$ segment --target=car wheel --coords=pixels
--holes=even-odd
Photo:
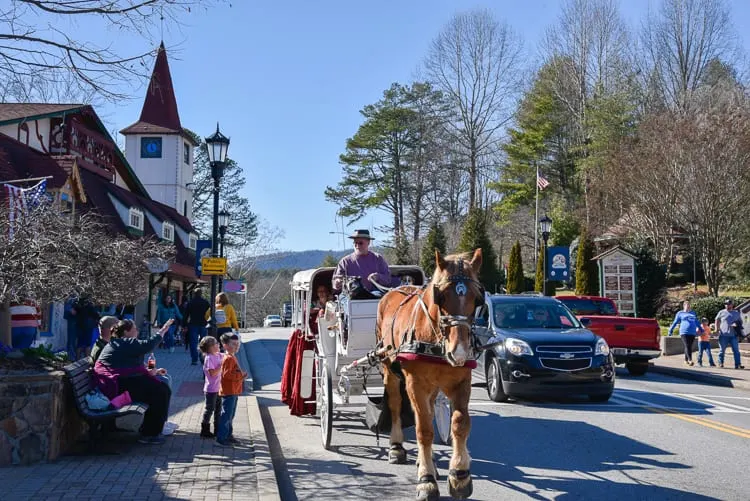
[[[601,394],[592,394],[588,396],[591,401],[594,402],[601,402],[599,403],[607,402],[610,398],[612,396],[612,392],[607,392],[609,393]]]
[[[648,368],[648,361],[634,361],[626,364],[626,367],[630,375],[635,376],[642,376],[647,372]]]
[[[495,357],[492,357],[489,362],[486,372],[487,388],[487,392],[490,399],[496,402],[504,402],[508,400],[508,396],[504,391],[502,385],[502,378],[499,360]]]

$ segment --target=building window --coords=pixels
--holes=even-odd
[[[189,246],[188,244],[189,249],[196,250],[197,246],[197,240],[198,238],[196,234],[191,233],[189,236]]]
[[[190,163],[190,146],[186,141],[184,144],[184,163],[189,165]]]
[[[139,230],[143,231],[144,218],[143,213],[141,210],[134,208],[130,208],[129,213],[129,226]]]
[[[162,137],[142,137],[141,140],[141,158],[162,158]]]
[[[162,226],[162,239],[170,241],[174,241],[174,227],[172,224],[165,221]]]

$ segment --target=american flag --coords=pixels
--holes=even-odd
[[[545,188],[549,185],[549,183],[542,175],[537,172],[537,186],[539,190],[543,190]]]
[[[32,208],[40,204],[46,197],[46,186],[47,180],[45,179],[30,188],[25,189],[13,185],[7,184],[4,185],[7,193],[9,208],[9,238],[13,238],[13,229],[19,218],[23,215],[27,214],[29,208]]]

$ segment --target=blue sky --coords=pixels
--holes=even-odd
[[[212,133],[218,120],[224,133],[232,138],[229,153],[243,167],[247,181],[246,194],[254,211],[286,234],[276,245],[282,250],[331,249],[342,248],[342,236],[328,233],[343,229],[335,216],[336,207],[324,200],[325,185],[335,185],[340,179],[339,155],[343,152],[346,139],[355,133],[361,122],[359,109],[378,100],[392,82],[411,83],[432,39],[456,11],[485,6],[504,19],[523,37],[529,58],[536,58],[538,43],[545,29],[556,21],[560,2],[539,0],[467,2],[443,0],[319,1],[234,0],[231,7],[224,5],[207,11],[199,8],[184,18],[184,27],[164,33],[182,124],[205,137]],[[138,119],[145,89],[141,88],[136,99],[126,103],[107,104],[100,109],[107,123],[119,130]],[[749,31],[750,7],[740,0],[731,1],[737,31],[741,36]],[[628,21],[637,22],[654,2],[646,0],[622,1],[622,11]],[[344,229],[348,233],[355,228],[371,228],[387,221],[382,215],[372,214]],[[133,41],[116,39],[127,48]],[[387,235],[375,235],[380,243]]]

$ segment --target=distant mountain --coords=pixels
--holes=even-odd
[[[265,255],[259,257],[257,263],[257,269],[262,270],[292,269],[297,270],[302,270],[320,267],[321,264],[327,255],[331,254],[337,260],[351,252],[351,250],[341,250],[337,251],[327,250],[307,250],[305,251],[296,251],[282,252]]]

